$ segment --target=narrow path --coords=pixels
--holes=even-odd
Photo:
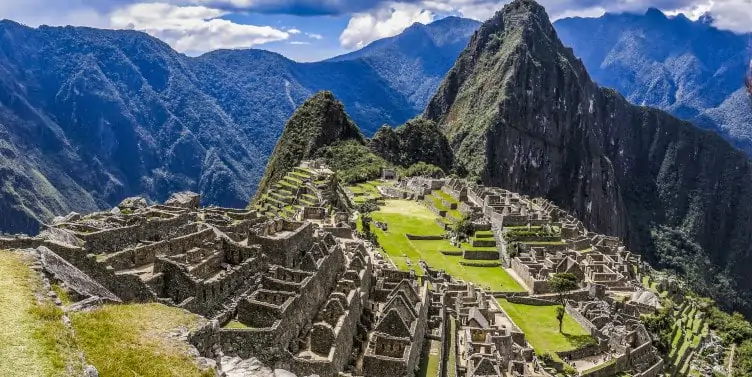
[[[733,367],[736,345],[737,344],[732,344],[732,346],[729,359],[728,370],[728,377],[733,377]]]

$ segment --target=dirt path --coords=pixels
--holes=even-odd
[[[736,344],[733,344],[731,350],[729,359],[728,370],[728,377],[733,377],[733,372],[734,358],[735,354]]]

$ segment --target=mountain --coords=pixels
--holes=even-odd
[[[285,126],[282,134],[269,160],[265,174],[259,186],[258,193],[263,193],[297,166],[304,160],[313,158],[320,149],[330,146],[339,142],[351,141],[364,146],[366,142],[358,127],[345,112],[343,104],[329,91],[323,91],[316,94],[304,102],[295,112]]]
[[[563,43],[573,48],[576,55],[580,57],[592,76],[600,85],[614,88],[633,103],[660,108],[701,127],[715,131],[752,156],[752,109],[743,89],[743,79],[752,55],[750,43],[752,36],[717,30],[705,19],[691,21],[683,15],[668,17],[656,9],[650,9],[644,14],[607,14],[598,18],[570,18],[558,20],[555,27]]]
[[[427,163],[441,168],[445,172],[449,172],[453,165],[453,154],[446,138],[434,122],[420,118],[416,118],[397,128],[382,126],[370,140],[369,147],[373,152],[392,164],[406,168],[420,162]]]
[[[514,0],[481,26],[446,77],[424,113],[426,118],[437,122],[448,138],[458,163],[489,185],[502,187],[530,195],[547,197],[575,214],[596,231],[623,237],[631,249],[640,253],[649,261],[679,270],[704,294],[709,294],[727,306],[750,312],[752,256],[752,165],[746,155],[712,132],[703,130],[657,109],[635,106],[615,91],[598,87],[573,51],[562,44],[543,7],[531,0]]]
[[[466,46],[470,36],[481,25],[478,21],[456,17],[448,17],[426,25],[415,23],[396,36],[379,40],[372,43],[360,50],[330,59],[329,62],[338,62],[356,60],[362,61],[367,64],[384,80],[393,88],[405,95],[417,114],[423,110],[443,78],[461,52]],[[374,133],[375,129],[368,133]]]
[[[470,28],[453,29],[454,25],[468,23],[460,19],[451,19],[430,25],[413,25],[404,38],[428,47],[418,54],[399,36],[367,47],[359,56],[352,55],[320,63],[297,63],[277,54],[259,50],[216,51],[194,58],[179,54],[160,41],[141,32],[70,27],[29,28],[11,21],[0,21],[0,195],[0,231],[37,233],[42,223],[71,211],[88,212],[111,207],[127,196],[142,195],[160,203],[174,191],[190,190],[202,193],[203,203],[242,208],[254,194],[268,159],[287,119],[304,100],[320,90],[332,90],[368,136],[384,124],[399,125],[419,114],[441,75],[437,59],[454,60],[472,32]],[[383,70],[392,62],[400,62],[400,80],[387,80]]]

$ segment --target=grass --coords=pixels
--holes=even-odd
[[[0,375],[5,376],[19,375],[20,370],[26,376],[73,376],[81,374],[81,366],[76,343],[71,333],[61,321],[63,312],[47,299],[40,304],[34,294],[39,293],[41,298],[46,296],[39,278],[29,267],[29,260],[22,255],[0,250],[0,324]],[[67,370],[69,364],[71,369]]]
[[[419,372],[416,375],[416,377],[433,377],[439,375],[439,365],[441,349],[441,342],[434,340],[426,341],[424,345],[427,351],[421,359]]]
[[[233,320],[229,322],[222,328],[229,329],[249,329],[250,327],[236,320]]]
[[[372,213],[373,220],[388,223],[388,231],[384,232],[374,226],[372,228],[377,236],[384,253],[402,270],[414,269],[420,274],[418,263],[421,259],[433,268],[444,270],[456,278],[475,283],[493,291],[521,292],[525,289],[502,268],[462,266],[458,263],[464,259],[460,256],[444,256],[440,251],[455,251],[460,249],[453,246],[446,240],[424,241],[408,240],[405,234],[424,235],[441,235],[445,232],[436,222],[437,216],[418,202],[405,200],[387,200],[380,210]]]
[[[450,324],[450,335],[449,339],[450,343],[448,359],[447,364],[447,371],[446,375],[449,377],[456,377],[456,367],[455,369],[456,361],[455,339],[456,333],[456,326],[455,321],[453,317],[448,317]]]
[[[144,377],[173,376],[178,377],[206,377],[215,375],[213,371],[200,371],[194,361],[188,354],[187,345],[178,340],[170,339],[168,334],[181,327],[192,329],[200,324],[200,317],[182,310],[158,304],[134,304],[130,305],[108,305],[94,311],[73,313],[71,319],[80,345],[87,355],[87,361],[97,368],[101,377],[137,376]]]
[[[58,297],[64,305],[70,305],[72,302],[68,293],[64,288],[57,284],[52,284],[51,286],[52,290],[56,293]]]
[[[595,342],[594,338],[568,314],[565,315],[561,334],[559,331],[558,322],[556,318],[556,305],[548,306],[537,306],[512,303],[504,299],[498,299],[499,303],[525,334],[527,340],[538,354],[549,352],[555,356],[554,352],[573,350]]]

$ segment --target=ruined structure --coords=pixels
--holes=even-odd
[[[528,292],[508,296],[501,292],[489,292],[420,263],[422,274],[397,270],[389,261],[353,233],[347,194],[329,168],[315,161],[308,161],[251,209],[199,208],[199,196],[180,192],[161,205],[148,205],[143,198],[128,198],[112,211],[59,218],[37,237],[0,237],[1,249],[39,248],[55,274],[84,301],[158,302],[182,308],[211,319],[210,324],[188,337],[202,356],[216,360],[220,370],[223,357],[256,358],[269,367],[286,369],[299,376],[413,377],[430,348],[438,359],[438,376],[547,376],[522,331],[498,303],[496,297],[549,305],[554,298],[547,281],[558,272],[578,276],[581,288],[567,294],[566,311],[597,340],[597,344],[558,355],[570,361],[614,352],[619,356],[601,370],[615,373],[629,371],[640,377],[655,377],[663,370],[663,361],[657,354],[638,316],[656,311],[660,301],[634,281],[644,264],[615,238],[591,233],[578,221],[546,200],[529,198],[504,190],[475,185],[456,179],[413,178],[378,188],[385,194],[422,201],[442,217],[438,223],[445,226],[458,216],[470,218],[474,235],[460,243],[462,263],[480,263],[487,268],[505,268],[515,273]],[[586,372],[583,376],[607,376],[603,372]],[[613,299],[615,292],[632,299]]]

